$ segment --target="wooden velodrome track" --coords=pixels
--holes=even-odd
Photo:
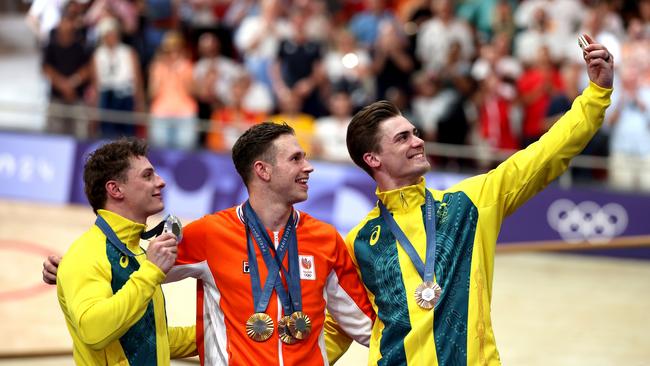
[[[650,365],[650,262],[608,259],[558,254],[520,253],[497,255],[493,295],[493,321],[503,365]],[[93,222],[94,216],[88,207],[49,205],[0,199],[0,256],[4,264],[0,273],[0,365],[71,365],[71,341],[59,308],[54,288],[41,283],[41,264],[45,256],[51,253],[63,254],[70,243]],[[194,284],[191,280],[165,287],[169,322],[176,325],[185,325],[194,323]],[[354,344],[338,365],[361,365],[366,363],[366,349]]]

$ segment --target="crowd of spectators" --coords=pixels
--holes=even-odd
[[[253,124],[267,120],[288,122],[295,129],[304,148],[313,156],[340,161],[349,160],[345,148],[345,131],[352,114],[364,105],[379,99],[391,100],[422,132],[425,140],[439,143],[478,146],[488,154],[497,149],[518,149],[533,143],[558,119],[588,82],[576,36],[584,32],[608,48],[616,61],[616,88],[604,127],[586,149],[586,153],[611,157],[610,180],[619,187],[650,189],[650,0],[631,1],[611,0],[187,0],[34,0],[27,18],[41,45],[43,72],[51,86],[47,131],[85,137],[112,138],[123,134],[147,137],[154,146],[227,151],[241,132]],[[95,123],[79,123],[84,109],[79,106],[96,106],[103,110],[147,112],[148,118],[140,120],[136,113],[127,124],[99,118]],[[467,160],[435,159],[438,168],[456,168]],[[480,159],[471,163],[482,169],[493,167],[494,161]]]

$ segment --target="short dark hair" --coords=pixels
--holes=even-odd
[[[347,129],[346,142],[348,151],[354,163],[360,167],[372,177],[373,176],[371,168],[367,165],[363,159],[364,154],[370,152],[381,152],[381,148],[379,144],[379,128],[382,122],[390,118],[401,115],[399,109],[392,103],[385,100],[381,100],[366,106],[354,115]]]
[[[262,160],[275,165],[276,150],[273,143],[278,137],[286,134],[295,135],[294,129],[285,123],[264,122],[251,127],[240,136],[235,143],[232,149],[232,159],[236,169],[247,187],[251,177],[253,163],[257,160]]]
[[[84,167],[83,177],[85,188],[85,193],[89,202],[95,213],[100,209],[104,209],[107,199],[107,194],[105,186],[108,181],[115,180],[125,182],[127,178],[127,172],[130,167],[130,158],[144,156],[147,154],[148,146],[144,140],[125,137],[105,144],[89,154]]]

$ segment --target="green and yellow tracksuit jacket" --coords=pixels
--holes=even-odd
[[[581,152],[602,123],[605,111],[610,102],[611,89],[604,89],[592,83],[574,102],[571,109],[537,142],[518,152],[490,172],[467,179],[444,191],[430,190],[435,200],[437,246],[436,251],[435,278],[442,288],[442,295],[434,310],[420,309],[415,301],[414,293],[422,280],[408,256],[401,247],[382,218],[377,206],[347,235],[346,242],[378,316],[372,331],[369,355],[369,365],[499,365],[500,361],[493,332],[490,314],[495,246],[503,219],[565,171],[571,158]],[[424,261],[425,256],[426,236],[424,226],[424,197],[425,183],[423,178],[418,184],[391,191],[377,193]],[[337,358],[336,348],[343,353],[348,344],[344,336],[329,339],[328,348],[333,359]],[[330,332],[336,326],[329,323]]]
[[[60,263],[57,275],[57,294],[68,328],[73,340],[73,357],[77,365],[170,365],[170,358],[185,357],[196,354],[195,327],[167,327],[163,293],[160,285],[166,276],[154,263],[148,261],[144,252],[139,246],[140,236],[145,227],[107,210],[99,210],[99,214],[103,217],[119,238],[136,257],[129,257],[121,254],[110,242],[98,226],[93,226],[72,244]]]

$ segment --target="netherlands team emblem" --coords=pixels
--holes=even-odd
[[[299,258],[300,275],[300,279],[309,280],[315,280],[316,278],[315,270],[314,257],[310,255],[300,255]]]

